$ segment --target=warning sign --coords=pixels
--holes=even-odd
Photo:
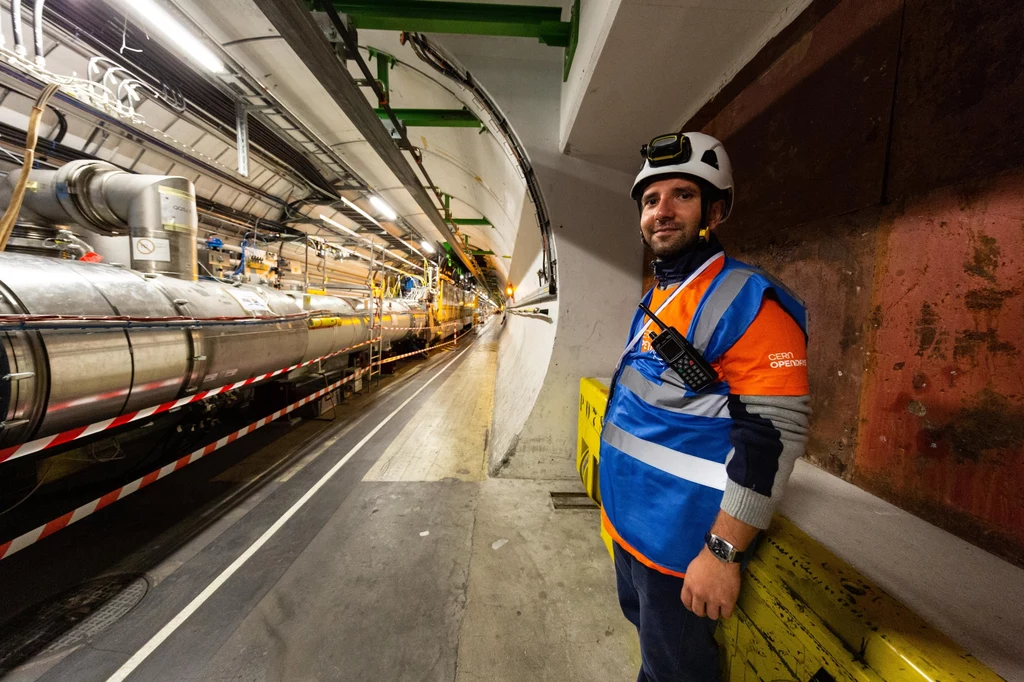
[[[272,313],[267,304],[257,293],[248,290],[233,288],[227,290],[242,306],[246,311],[260,315],[268,315]]]
[[[167,187],[161,186],[158,189],[161,201],[161,221],[165,230],[187,232],[191,231],[194,198],[189,193]]]
[[[132,244],[132,256],[133,260],[142,261],[152,261],[169,262],[171,259],[170,246],[170,241],[166,239],[152,238],[137,238],[133,237],[131,240]]]

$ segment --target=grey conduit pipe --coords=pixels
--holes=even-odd
[[[12,0],[10,11],[12,24],[12,29],[15,45],[15,52],[23,57],[26,52],[23,41],[22,34],[21,0]]]
[[[44,66],[45,62],[43,34],[43,13],[45,0],[34,0],[33,13],[34,46],[35,50],[35,63],[40,67]]]

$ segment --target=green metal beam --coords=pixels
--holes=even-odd
[[[460,226],[484,226],[493,227],[493,224],[487,218],[453,218],[450,222]]]
[[[434,109],[412,108],[393,108],[392,110],[399,119],[409,127],[465,127],[480,128],[484,125],[471,111],[464,109]],[[387,112],[381,107],[375,110],[379,118],[383,120],[388,118]]]
[[[337,10],[347,15],[357,29],[393,30],[415,32],[429,32],[537,38],[543,44],[561,47],[569,47],[572,31],[572,22],[561,22],[561,8],[523,5],[508,5],[460,2],[414,0],[391,0],[384,2],[369,0],[339,0],[334,3]]]
[[[394,67],[396,60],[393,56],[375,49],[376,48],[368,47],[369,60],[377,59],[377,79],[384,93],[385,98],[381,105],[387,104],[390,96],[389,92],[390,88],[389,83],[389,70]],[[377,111],[384,111],[380,109]]]
[[[464,241],[466,253],[473,255],[480,255],[484,256],[489,255],[495,255],[493,251],[485,250],[479,248],[470,244],[470,239],[469,235],[462,235]]]
[[[561,8],[555,7],[422,0],[335,0],[334,5],[339,12],[346,14],[354,27],[367,29],[537,38],[543,44],[565,48],[563,64],[563,81],[567,81],[577,46],[580,16],[580,0],[573,0],[570,21],[561,21]],[[316,0],[306,0],[310,10],[316,9]]]

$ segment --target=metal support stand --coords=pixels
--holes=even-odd
[[[308,293],[309,285],[308,275],[309,255],[309,236],[307,234],[304,240],[305,247],[303,277],[303,293],[304,295]]]
[[[370,344],[369,359],[369,373],[367,379],[367,385],[379,385],[382,368],[383,344],[383,286],[378,290],[371,290],[371,319],[370,338],[377,340]],[[373,380],[376,379],[376,383],[372,384]]]
[[[370,302],[371,321],[370,332],[370,340],[377,339],[370,344],[369,351],[369,372],[367,376],[367,387],[372,386],[375,377],[378,387],[382,370],[383,342],[383,285],[379,290],[375,285],[375,251],[372,238],[371,237],[370,256],[370,267],[368,273],[371,297]]]

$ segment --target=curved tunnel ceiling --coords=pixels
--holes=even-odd
[[[104,68],[123,67],[159,89],[161,85],[181,94],[185,106],[174,106],[165,98],[143,92],[132,117],[111,118],[108,112],[64,96],[53,103],[66,117],[66,130],[50,158],[57,162],[78,158],[101,158],[133,172],[182,175],[194,183],[198,198],[224,211],[282,223],[299,232],[318,233],[353,247],[353,237],[318,220],[321,214],[346,228],[380,239],[397,257],[418,260],[423,251],[418,238],[437,244],[448,239],[432,218],[367,139],[252,0],[161,0],[195,33],[210,44],[227,65],[227,74],[215,75],[201,69],[153,33],[117,0],[85,8],[73,0],[49,0],[45,36],[48,70],[57,75],[86,74],[95,58],[105,57]],[[457,225],[459,243],[494,284],[503,288],[519,229],[540,229],[527,185],[511,149],[486,110],[466,89],[422,63],[410,47],[399,44],[397,33],[361,31],[359,37],[364,60],[370,48],[392,54],[397,61],[390,72],[390,102],[396,108],[471,110],[483,121],[484,128],[409,127],[408,136],[436,188],[447,196],[452,218],[477,222]],[[0,127],[23,130],[35,87],[12,70],[1,70]],[[234,128],[234,104],[240,101],[258,107],[250,110],[250,151],[248,176],[239,171]],[[366,261],[347,259],[330,267],[353,276],[366,271]],[[400,216],[390,221],[367,201],[373,193],[383,198]],[[369,109],[377,105],[372,89],[362,88]],[[348,71],[354,80],[363,77],[351,60]],[[268,95],[275,106],[267,107],[259,95]],[[413,168],[412,153],[399,152]]]
[[[516,236],[521,224],[539,230],[525,181],[504,139],[497,133],[485,110],[457,83],[436,72],[420,60],[410,46],[400,45],[398,32],[359,31],[360,53],[376,74],[377,62],[369,57],[369,48],[391,55],[397,60],[389,74],[391,107],[400,108],[472,110],[484,123],[484,128],[408,127],[408,139],[422,154],[423,163],[437,189],[449,196],[452,218],[487,219],[491,225],[458,225],[462,240],[468,237],[469,250],[493,253],[484,257],[500,285],[504,285]],[[231,0],[210,4],[199,0],[177,0],[175,4],[238,62],[254,75],[293,113],[320,136],[400,215],[402,221],[431,242],[445,239],[364,137],[266,18],[251,0]],[[311,206],[302,211],[315,218],[321,212],[349,227],[356,226],[329,207]],[[385,222],[369,204],[353,197],[360,207]],[[355,64],[349,61],[349,73],[356,79],[363,77]],[[363,88],[368,104],[377,106],[371,89]]]

